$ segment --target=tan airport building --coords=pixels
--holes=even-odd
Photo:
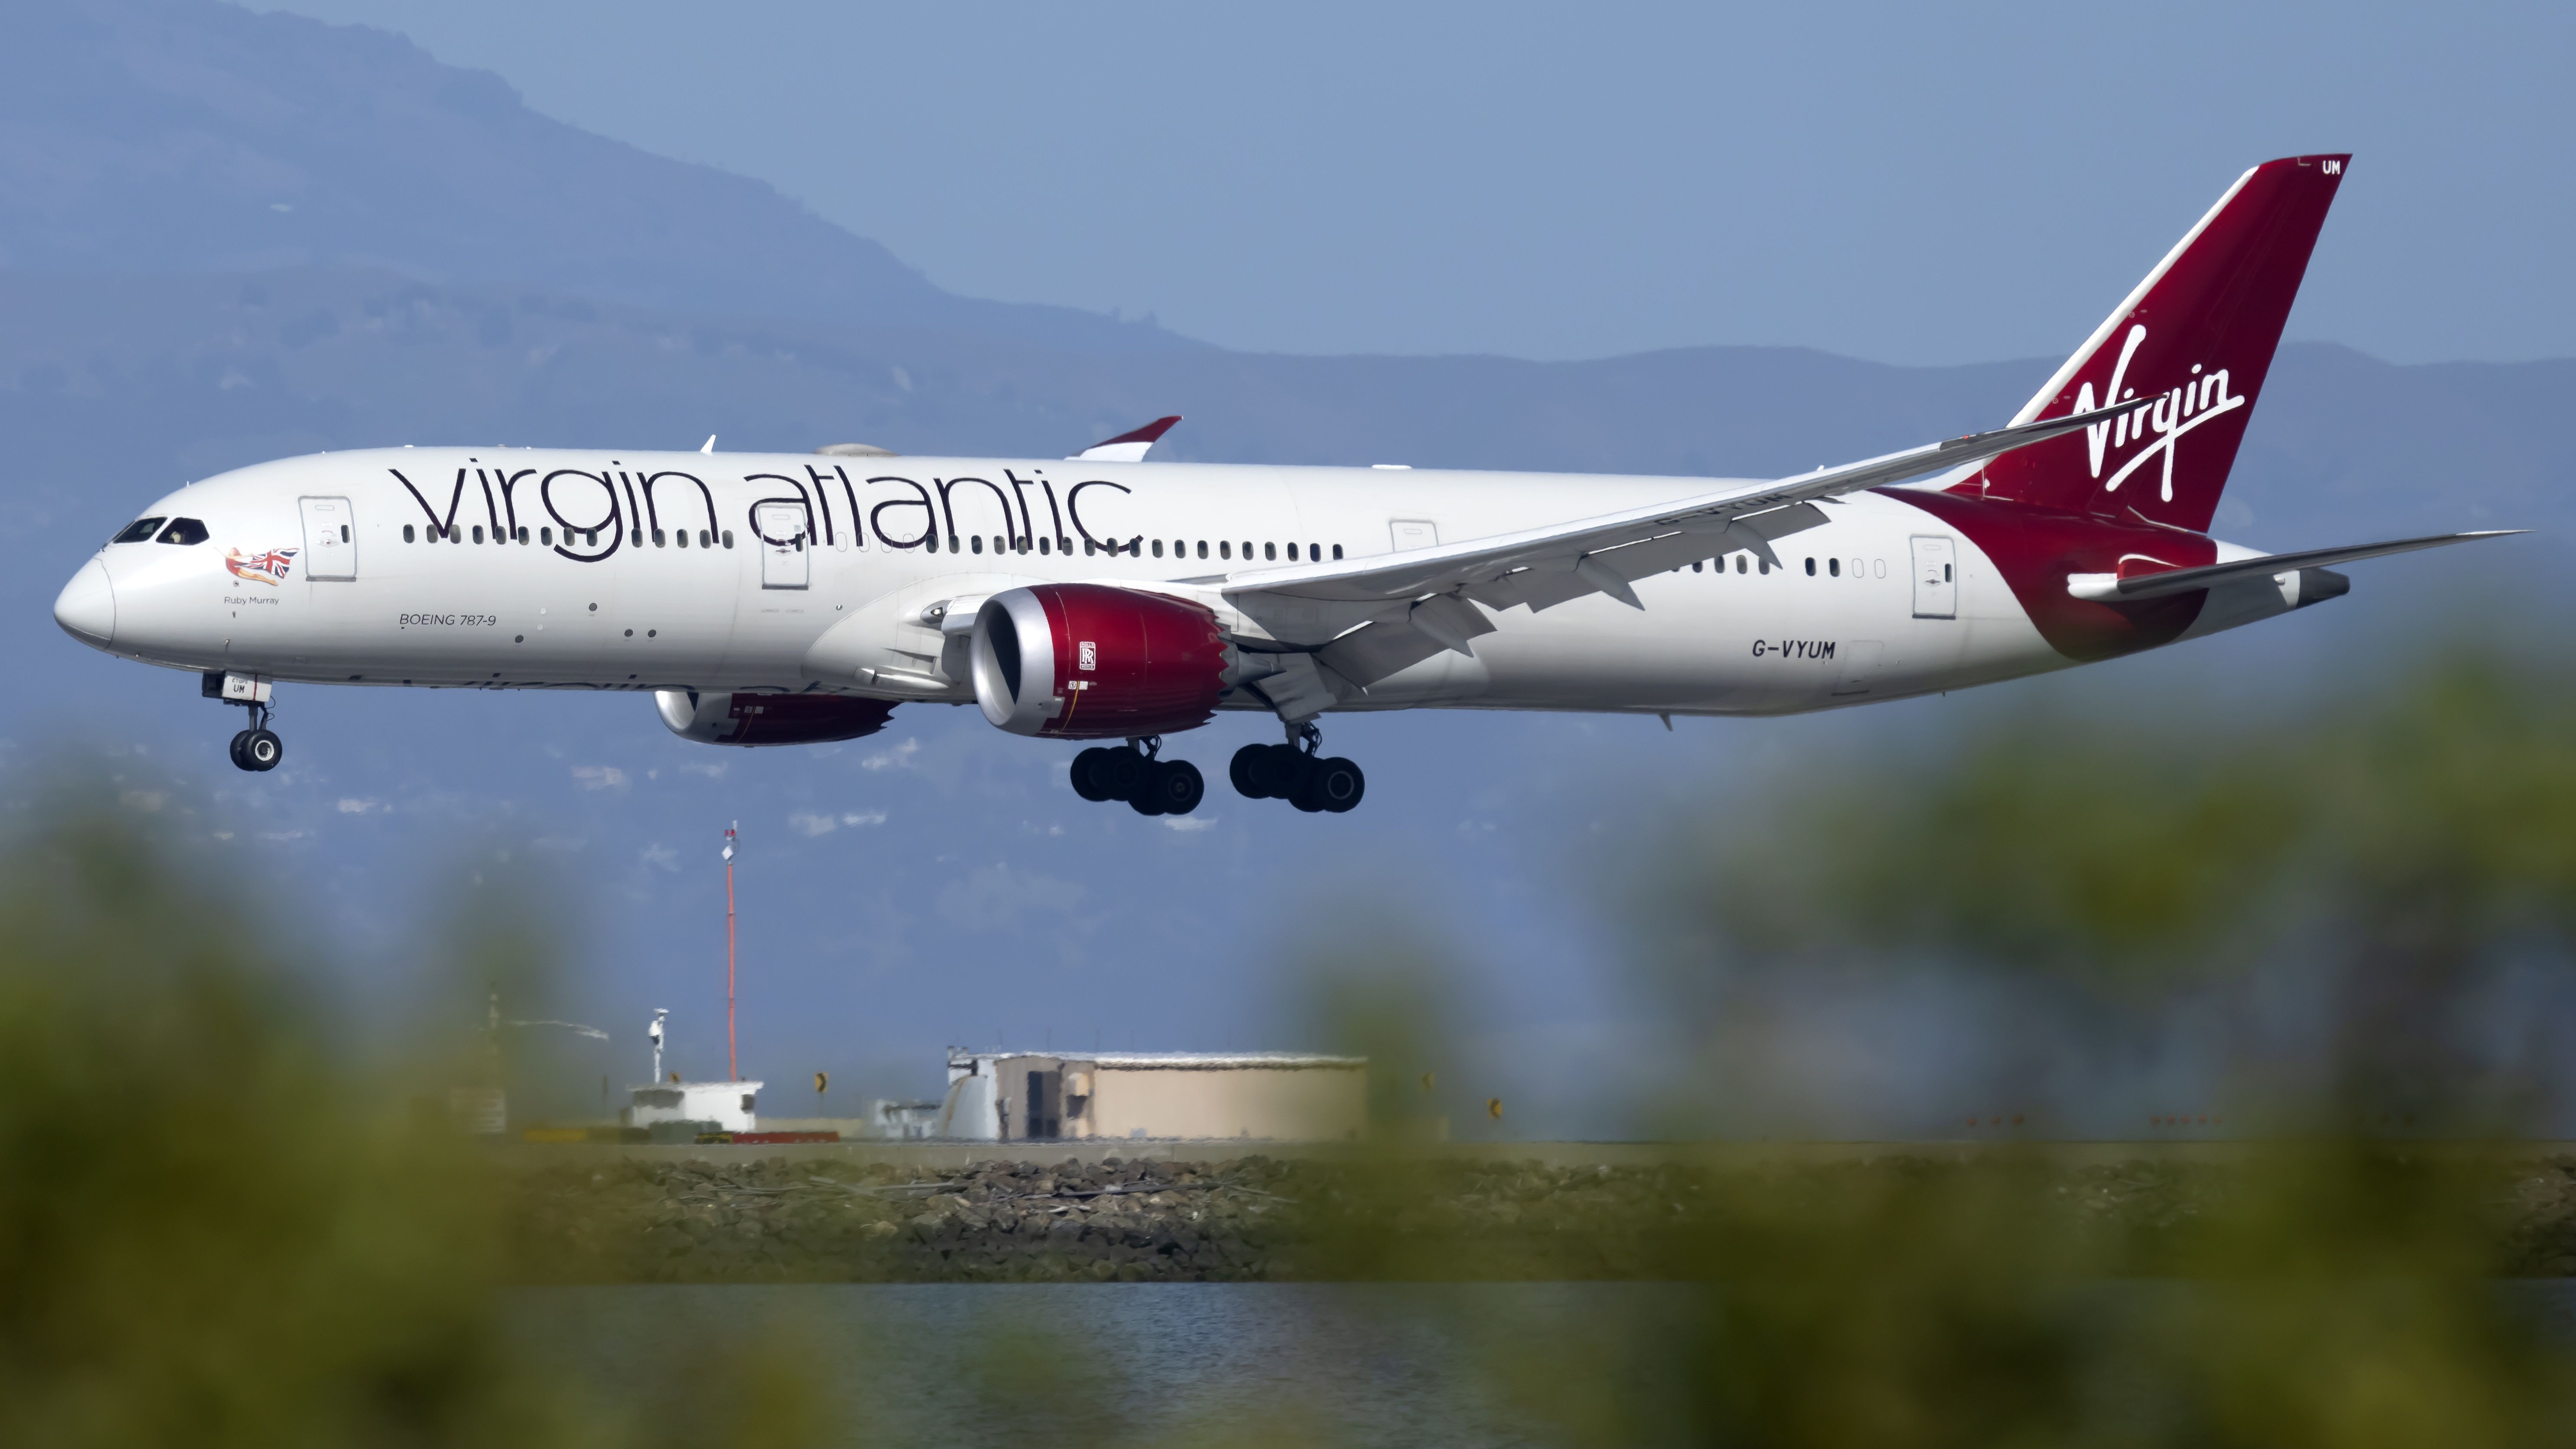
[[[1366,1059],[1293,1053],[1088,1053],[971,1052],[950,1050],[947,1087],[934,1130],[937,1137],[981,1141],[1139,1139],[1316,1141],[1357,1139],[1366,1127]]]

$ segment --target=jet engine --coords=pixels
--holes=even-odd
[[[1047,584],[1010,589],[989,597],[976,613],[970,644],[971,674],[977,699],[988,722],[1013,733],[1061,738],[1131,738],[1186,730],[1207,722],[1225,688],[1234,657],[1211,611],[1193,602],[1116,587],[1084,584]]]
[[[813,744],[861,738],[883,729],[896,702],[836,695],[703,692],[692,690],[657,690],[657,709],[665,725],[681,737],[705,743],[744,746]]]

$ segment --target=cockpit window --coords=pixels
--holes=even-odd
[[[138,519],[111,539],[113,544],[139,543],[149,541],[165,522],[165,517],[154,516]]]
[[[168,526],[160,535],[158,541],[165,544],[192,545],[205,542],[209,535],[206,526],[199,520],[184,517],[172,518]]]

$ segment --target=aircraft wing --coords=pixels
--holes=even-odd
[[[1352,560],[1229,574],[1221,585],[1227,598],[1247,603],[1256,596],[1338,603],[1392,602],[1457,592],[1497,610],[1524,603],[1536,611],[1597,591],[1642,608],[1629,582],[1693,560],[1746,549],[1777,565],[1771,542],[1825,521],[1815,501],[1968,464],[2118,417],[2154,401],[2142,398],[2085,413],[2002,428],[1784,479],[1738,484],[1697,497],[1525,531]]]
[[[2200,567],[2163,570],[2138,574],[2071,574],[2068,591],[2076,597],[2103,602],[2145,599],[2211,587],[2241,578],[2275,576],[2297,570],[2522,533],[2529,530],[2485,530],[2261,556]]]

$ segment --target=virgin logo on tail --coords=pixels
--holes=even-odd
[[[2103,485],[2104,493],[2115,492],[2149,459],[2161,459],[2161,499],[2172,502],[2175,447],[2181,437],[2208,421],[2247,405],[2248,398],[2229,391],[2229,372],[2223,368],[2204,371],[2202,364],[2193,364],[2190,379],[2170,389],[2152,405],[2086,429],[2092,477],[2101,479],[2107,455],[2153,436],[2154,440],[2123,462]],[[2137,396],[2134,388],[2124,390],[2125,371],[2149,333],[2145,324],[2130,327],[2104,396],[2098,401],[2089,380],[2079,387],[2073,411],[2079,413]]]

